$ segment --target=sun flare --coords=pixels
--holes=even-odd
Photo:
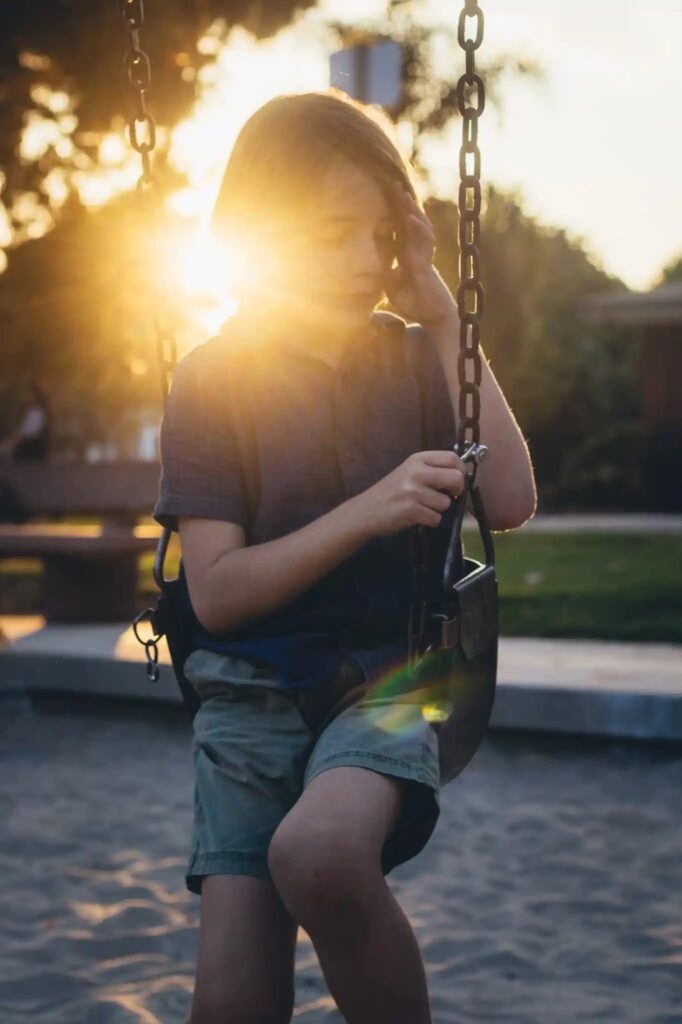
[[[240,25],[229,30],[223,20],[218,19],[198,42],[198,52],[215,54],[215,60],[197,72],[198,97],[190,116],[168,132],[160,125],[157,132],[158,147],[167,148],[169,165],[185,176],[186,182],[166,196],[167,223],[161,244],[165,277],[173,291],[173,302],[184,301],[196,326],[195,344],[206,331],[214,331],[238,306],[233,291],[239,281],[256,270],[239,239],[220,244],[210,236],[207,226],[229,153],[244,122],[261,106],[279,93],[327,88],[328,66],[319,31],[312,18],[310,31],[301,19],[269,40],[259,41]],[[79,131],[77,113],[70,97],[41,86],[34,98],[39,108],[27,122],[20,148],[26,159],[39,159],[52,147],[69,165],[60,174],[52,173],[43,185],[52,210],[62,206],[71,185],[87,207],[101,207],[119,194],[132,190],[141,172],[139,157],[130,147],[124,120],[118,117],[108,130],[96,138]],[[55,220],[45,206],[43,219],[38,220],[38,193],[31,208],[24,198],[21,236],[8,241],[8,245],[49,230]],[[87,155],[96,145],[97,160]]]

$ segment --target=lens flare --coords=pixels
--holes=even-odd
[[[417,728],[421,720],[433,723],[446,721],[451,715],[453,707],[453,693],[457,683],[451,672],[438,671],[437,659],[427,653],[419,665],[416,681],[411,673],[407,659],[396,660],[372,678],[363,706],[363,713],[374,726],[390,733],[406,733]]]

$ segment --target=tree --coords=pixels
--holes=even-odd
[[[134,412],[153,401],[158,407],[159,389],[155,379],[147,372],[155,354],[149,324],[147,267],[137,234],[132,196],[122,196],[97,212],[84,209],[73,196],[66,214],[49,234],[19,246],[0,281],[0,330],[5,364],[11,368],[0,384],[0,406],[4,415],[1,427],[8,430],[24,396],[24,385],[37,371],[47,387],[54,416],[55,448],[82,458],[88,443],[115,440],[124,443],[135,429]]]
[[[154,354],[143,302],[149,286],[135,234],[134,196],[120,196],[102,211],[87,211],[74,195],[55,215],[56,227],[42,238],[28,239],[13,249],[8,271],[0,276],[0,314],[4,327],[4,362],[15,369],[0,387],[0,408],[5,411],[0,430],[9,426],[31,367],[53,382],[58,423],[63,425],[63,446],[77,449],[79,438],[100,439],[122,431],[126,412],[146,403],[158,409],[159,389],[151,368]],[[0,162],[5,167],[7,200],[31,189],[46,206],[51,201],[43,183],[52,169],[73,170],[81,158],[96,160],[99,138],[133,107],[123,74],[122,57],[126,43],[116,0],[94,5],[87,0],[34,0],[31,5],[13,4],[5,16],[6,33],[0,37],[0,62],[11,100],[1,109]],[[262,39],[286,24],[296,11],[313,6],[313,0],[281,0],[264,4],[254,0],[148,0],[142,44],[150,54],[153,71],[153,115],[160,125],[172,125],[188,113],[195,98],[196,70],[215,58],[215,50],[196,45],[218,16],[218,42],[234,24],[242,24]],[[434,34],[448,35],[454,53],[461,57],[452,27],[435,31],[418,23],[419,0],[388,0],[385,18],[361,29],[362,38],[371,39],[390,27],[391,35],[403,44],[405,56],[405,92],[403,104],[391,116],[415,125],[413,160],[420,167],[420,142],[459,116],[454,91],[464,62],[453,63],[453,74],[440,79],[432,72]],[[65,112],[50,108],[40,87],[66,91],[78,120],[74,152],[66,156],[52,145],[31,160],[17,151],[20,128],[30,114],[62,119]],[[504,72],[539,75],[539,68],[521,59],[503,57],[485,69],[489,101],[501,103],[499,84]],[[182,184],[160,148],[154,167],[167,188]],[[340,23],[332,27],[341,46],[352,40],[355,27]],[[456,273],[456,246],[445,255]]]
[[[27,114],[42,107],[36,100],[36,87],[45,84],[75,96],[81,136],[108,130],[115,115],[132,113],[122,83],[122,53],[127,41],[117,0],[34,0],[2,4],[2,31],[0,35],[0,73],[3,84],[3,102],[0,108],[0,163],[8,177],[8,192],[38,185],[44,167],[32,165],[25,168],[17,157],[18,142]],[[147,0],[142,45],[150,56],[153,68],[154,112],[160,124],[173,124],[188,113],[196,97],[196,72],[214,57],[197,49],[197,41],[215,18],[223,18],[227,26],[242,25],[259,38],[270,36],[287,24],[298,10],[315,6],[316,0],[190,0]],[[85,150],[94,148],[84,143]]]
[[[33,0],[29,3],[5,4],[0,42],[0,65],[4,94],[0,112],[0,167],[5,178],[4,200],[13,229],[21,234],[21,219],[14,208],[17,198],[28,192],[48,208],[51,204],[45,179],[56,168],[66,172],[67,182],[86,160],[96,165],[100,138],[134,110],[131,90],[126,88],[122,58],[127,42],[117,0]],[[158,125],[170,127],[188,115],[197,96],[198,71],[216,58],[215,48],[197,46],[209,28],[219,28],[218,39],[224,40],[234,25],[242,25],[260,39],[270,36],[290,22],[296,12],[316,6],[316,0],[165,0],[163,4],[147,0],[141,44],[148,53],[152,64],[153,115]],[[417,14],[424,0],[387,0],[386,16],[359,29],[344,22],[330,25],[341,46],[356,38],[374,38],[388,31],[404,46],[405,100],[392,116],[415,124],[417,137],[411,156],[420,169],[419,140],[441,131],[457,115],[455,95],[456,77],[439,79],[434,75],[432,46],[437,36],[449,35],[454,54],[457,44],[451,30],[420,26]],[[484,67],[490,101],[501,103],[500,81],[506,72],[540,76],[539,66],[523,58],[505,56]],[[53,142],[22,153],[19,140],[27,124],[40,124],[53,131]],[[54,91],[70,99],[67,108],[54,101]],[[59,144],[59,134],[72,125],[67,144]]]
[[[660,284],[666,284],[682,280],[682,254],[672,260],[661,272]]]
[[[452,120],[459,118],[456,90],[459,78],[463,70],[463,55],[457,40],[457,9],[450,12],[448,22],[439,26],[420,24],[419,13],[424,0],[387,0],[386,13],[372,23],[365,22],[360,26],[345,22],[331,23],[341,46],[389,38],[402,45],[404,90],[402,102],[388,114],[396,122],[406,122],[414,127],[414,139],[409,157],[416,169],[426,175],[426,170],[420,153],[425,140],[442,134]],[[477,53],[477,67],[485,82],[487,103],[501,108],[503,101],[502,81],[508,75],[542,80],[545,71],[536,60],[515,54],[501,54],[493,60],[487,60],[480,49]],[[451,75],[439,76],[436,71],[436,49],[448,47],[453,56]]]
[[[580,316],[578,304],[587,294],[622,287],[622,283],[594,265],[578,240],[570,239],[563,230],[544,226],[523,213],[518,196],[490,186],[485,190],[481,230],[481,265],[485,299],[480,342],[528,441],[540,492],[549,503],[636,500],[638,484],[632,478],[631,448],[620,443],[618,431],[637,440],[637,400],[635,384],[635,350],[624,330],[611,327],[587,328]],[[456,206],[448,201],[429,200],[426,207],[437,237],[436,264],[453,293],[458,283],[458,220]],[[593,451],[597,442],[603,450]],[[580,452],[587,453],[583,464]]]

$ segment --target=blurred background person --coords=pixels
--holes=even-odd
[[[51,446],[51,415],[45,389],[39,381],[33,380],[29,386],[28,398],[20,409],[14,429],[0,441],[0,455],[14,462],[43,461],[48,458]],[[0,479],[0,522],[19,524],[25,522],[28,516],[20,500],[6,480]]]
[[[51,415],[45,389],[37,379],[30,384],[28,398],[19,412],[16,425],[9,435],[0,442],[0,453],[11,457],[14,461],[41,460],[48,458],[51,442]]]

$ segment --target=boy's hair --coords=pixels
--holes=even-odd
[[[230,155],[212,215],[211,230],[218,240],[257,241],[266,237],[269,245],[287,244],[294,237],[303,237],[313,229],[319,210],[316,202],[322,177],[336,156],[343,156],[364,169],[385,192],[389,181],[400,181],[418,203],[412,170],[392,138],[393,125],[383,112],[354,100],[335,87],[324,91],[279,95],[260,107],[242,127]]]

